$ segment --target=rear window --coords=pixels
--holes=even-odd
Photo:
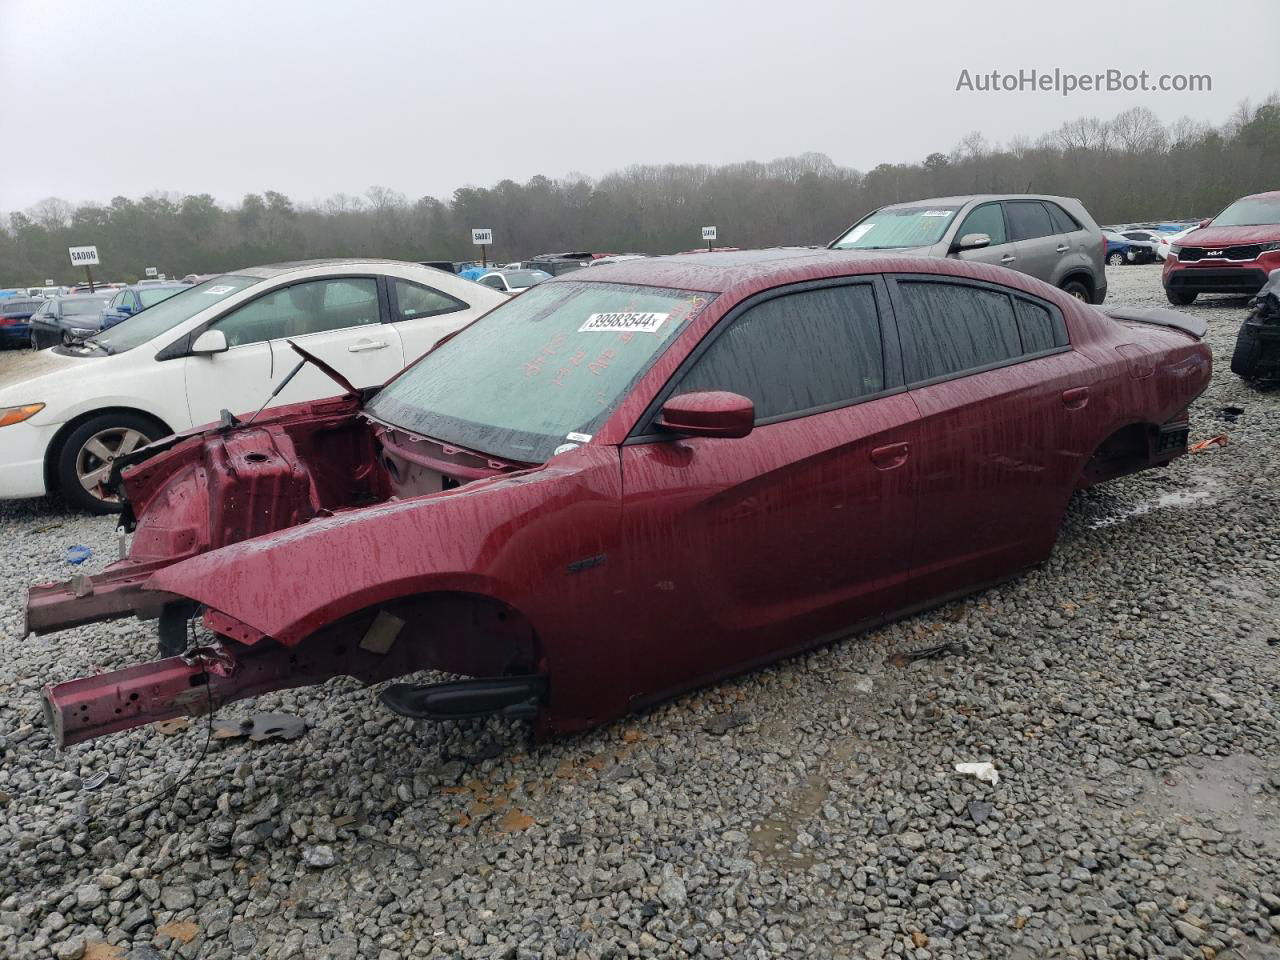
[[[64,300],[61,306],[61,313],[66,316],[75,316],[97,314],[102,312],[109,302],[109,298],[77,298]]]
[[[23,299],[19,300],[11,299],[6,300],[0,300],[0,313],[9,314],[35,312],[44,301],[31,299]]]

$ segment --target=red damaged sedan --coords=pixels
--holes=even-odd
[[[46,717],[62,745],[269,691],[348,674],[371,683],[436,669],[458,679],[388,685],[381,699],[404,716],[444,719],[496,714],[532,720],[537,736],[578,730],[687,689],[1005,579],[1049,556],[1072,491],[1171,460],[1186,451],[1189,407],[1210,381],[1203,322],[1167,309],[1097,309],[1025,275],[975,263],[811,250],[766,250],[630,261],[544,282],[462,330],[376,392],[281,408],[248,423],[225,413],[222,423],[154,443],[120,462],[130,554],[98,575],[30,589],[27,627],[40,633],[127,614],[160,619],[160,659],[45,687]]]

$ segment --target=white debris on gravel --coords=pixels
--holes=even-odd
[[[24,584],[69,576],[68,546],[91,546],[90,572],[114,557],[113,523],[40,501],[0,505],[0,560],[8,584],[0,600],[0,957],[416,958],[795,957],[834,958],[1280,957],[1280,648],[1266,643],[1280,635],[1280,393],[1250,390],[1226,366],[1244,301],[1209,297],[1189,310],[1208,320],[1217,366],[1208,394],[1192,410],[1193,440],[1227,432],[1229,446],[1077,496],[1052,559],[1014,582],[579,736],[529,750],[518,729],[493,722],[434,729],[391,716],[370,692],[345,679],[224,708],[222,717],[273,710],[305,717],[310,729],[296,742],[217,740],[191,779],[152,810],[146,801],[182,777],[205,743],[203,718],[170,737],[145,728],[56,752],[40,718],[39,686],[148,656],[154,625],[125,620],[44,638],[18,637]],[[1157,266],[1111,269],[1111,303],[1163,303]],[[964,654],[889,666],[892,654],[952,641]],[[997,786],[953,773],[954,763],[991,757],[1002,775]],[[1225,404],[1245,410],[1233,424],[1213,419]],[[1208,489],[1175,509],[1142,508]],[[21,359],[0,354],[0,378]]]

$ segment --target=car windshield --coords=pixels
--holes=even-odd
[[[75,316],[101,313],[106,308],[109,298],[99,298],[88,297],[62,300],[61,313],[66,316]]]
[[[505,276],[508,286],[513,289],[525,289],[549,278],[551,274],[538,270],[515,270],[506,272]]]
[[[163,334],[205,309],[254,284],[262,282],[260,278],[247,276],[223,275],[181,291],[157,304],[132,316],[92,338],[92,342],[102,343],[112,354],[130,350]]]
[[[182,287],[149,287],[140,289],[137,292],[143,308],[149,307],[168,299],[181,291]]]
[[[888,206],[865,217],[832,245],[833,249],[887,249],[925,246],[937,243],[945,233],[959,207],[952,205]]]
[[[1216,218],[1212,221],[1211,226],[1254,226],[1280,224],[1280,197],[1244,198],[1230,205]]]
[[[713,299],[713,295],[691,291],[597,282],[562,281],[541,284],[498,308],[427,355],[386,386],[370,403],[366,412],[382,422],[491,455],[529,463],[545,462],[565,442],[585,442],[616,408],[636,380],[671,341]]]

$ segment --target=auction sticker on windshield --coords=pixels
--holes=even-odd
[[[585,323],[578,328],[578,332],[618,332],[635,331],[653,333],[670,317],[670,313],[638,312],[592,313]]]
[[[204,294],[209,295],[220,296],[234,291],[236,287],[225,285],[215,285],[203,291]]]

